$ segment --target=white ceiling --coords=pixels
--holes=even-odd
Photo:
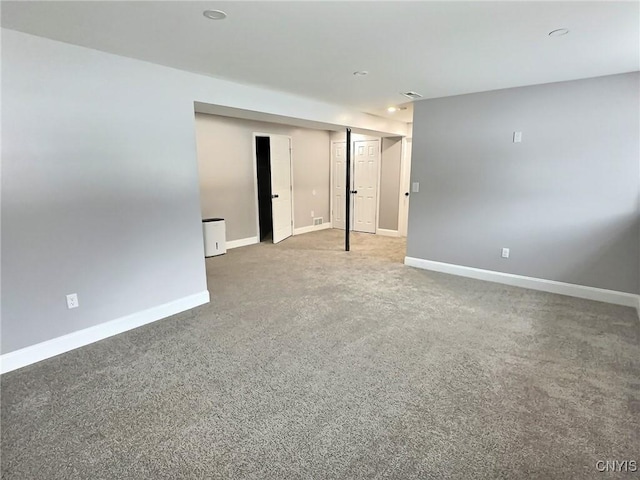
[[[365,2],[154,2],[84,1],[2,2],[2,26],[12,29],[190,71],[303,95],[387,117],[386,107],[407,102],[398,92],[414,90],[430,98],[640,70],[640,2]],[[221,9],[229,14],[225,21],[211,21],[201,14],[206,9]],[[564,27],[572,32],[564,37],[548,37],[548,31]],[[411,122],[411,109],[392,114],[402,120]],[[351,75],[357,69],[371,72],[363,78]]]

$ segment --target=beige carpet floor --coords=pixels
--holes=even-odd
[[[403,240],[354,234],[352,253],[342,252],[342,232],[328,230],[291,238],[278,245],[259,245],[236,249],[206,261],[212,303],[2,376],[1,388],[2,479],[566,479],[639,478],[637,473],[600,473],[595,465],[600,460],[640,460],[640,325],[633,309],[418,270],[402,265]]]

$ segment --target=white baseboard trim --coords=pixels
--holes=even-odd
[[[293,234],[294,235],[298,235],[308,233],[315,231],[323,230],[332,228],[332,224],[329,222],[328,222],[318,225],[313,225],[294,229]]]
[[[259,236],[251,237],[236,240],[228,241],[226,243],[226,248],[229,249],[237,248],[255,244],[259,243]]]
[[[205,291],[186,297],[97,325],[1,355],[0,360],[0,373],[3,374],[46,359],[136,328],[210,302],[209,292]]]
[[[409,266],[444,273],[482,280],[541,291],[621,305],[639,308],[640,297],[635,294],[561,282],[487,270],[433,261],[411,257],[405,257],[404,263]]]
[[[393,237],[399,237],[399,233],[397,230],[393,230],[383,229],[378,228],[376,232],[377,235]]]

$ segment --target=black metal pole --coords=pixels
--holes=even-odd
[[[346,192],[345,199],[346,203],[345,210],[345,251],[350,251],[350,216],[351,194],[351,129],[346,127],[346,180],[345,185]]]

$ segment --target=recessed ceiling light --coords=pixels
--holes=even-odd
[[[550,32],[549,32],[548,36],[561,36],[565,35],[569,33],[569,30],[566,28],[560,28],[562,29],[557,29]]]
[[[222,20],[226,18],[227,14],[224,12],[220,10],[204,10],[203,15],[207,18],[213,20]]]
[[[367,71],[361,70],[363,71],[357,71],[353,72],[353,75],[356,76],[364,76],[368,75],[369,72]]]
[[[397,111],[397,108],[393,106],[389,107],[388,106],[387,110],[389,113],[393,113]]]

